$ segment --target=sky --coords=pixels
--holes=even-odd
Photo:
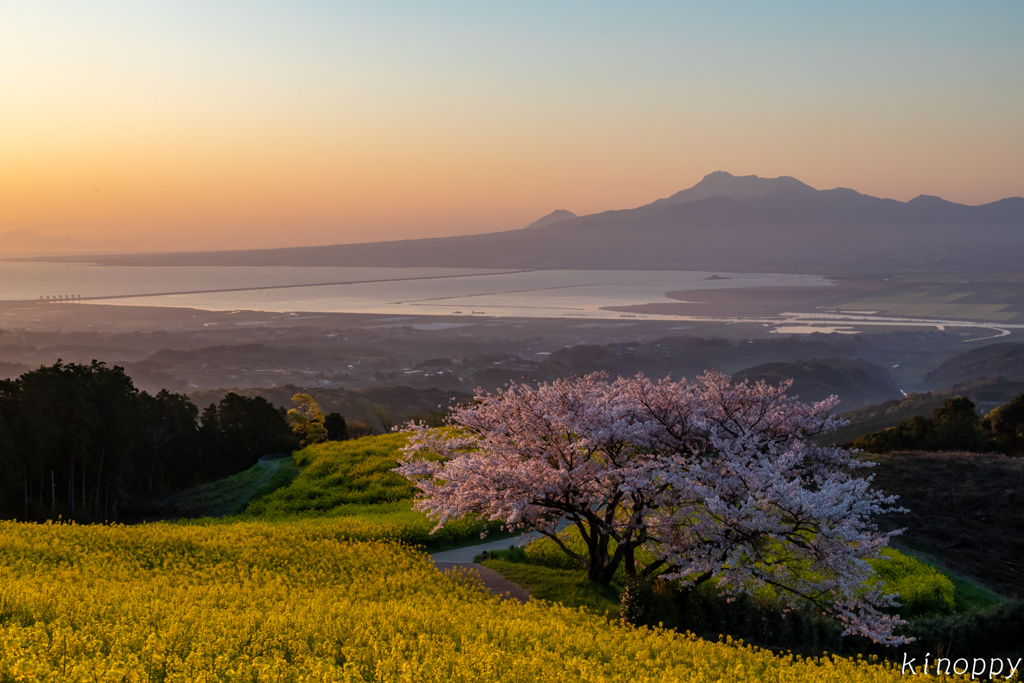
[[[6,0],[0,7],[0,231],[30,230],[87,248],[110,250],[205,250],[347,243],[486,232],[521,227],[560,207],[581,214],[639,206],[691,186],[712,171],[797,178],[819,189],[842,187],[906,201],[922,193],[974,205],[1024,193],[1024,2],[664,2],[470,1],[464,2],[204,1]]]

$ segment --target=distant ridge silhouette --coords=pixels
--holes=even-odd
[[[579,217],[575,213],[562,209],[553,211],[549,214],[526,226],[526,229],[532,229],[544,227],[567,220]]]
[[[735,176],[721,171],[709,174],[695,186],[642,207],[581,216],[560,209],[522,229],[476,235],[371,243],[261,250],[81,257],[107,264],[155,265],[342,266],[410,267],[415,266],[568,269],[668,269],[745,272],[868,273],[935,272],[1024,272],[1024,198],[1014,197],[979,206],[967,206],[924,195],[907,202],[872,197],[846,188],[818,190],[790,177]]]
[[[666,204],[680,204],[724,195],[733,199],[746,199],[761,197],[781,188],[790,188],[796,190],[815,191],[811,187],[794,178],[787,176],[775,178],[761,178],[755,175],[737,177],[727,172],[719,171],[707,175],[693,187],[676,193],[667,198],[655,201],[651,206],[658,206]]]

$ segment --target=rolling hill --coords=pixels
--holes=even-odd
[[[1024,381],[1024,343],[997,343],[970,350],[948,359],[926,376],[926,381],[930,387],[940,387],[967,382],[989,376],[997,376],[1016,381]]]
[[[979,412],[985,414],[995,407],[1007,403],[1015,396],[1024,392],[1024,381],[1014,381],[999,377],[989,377],[935,391],[924,393],[911,393],[904,397],[850,410],[840,415],[849,422],[847,426],[829,434],[821,441],[845,443],[869,433],[883,430],[915,416],[930,417],[934,410],[953,397],[965,396],[975,403]]]
[[[764,381],[773,386],[792,378],[793,384],[787,393],[809,403],[823,400],[834,394],[841,399],[840,409],[852,409],[894,398],[901,395],[884,368],[861,360],[831,358],[772,363],[755,366],[733,374],[734,381]]]

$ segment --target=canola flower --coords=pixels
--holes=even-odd
[[[471,580],[438,573],[423,552],[396,541],[347,539],[343,530],[327,521],[278,524],[258,521],[211,525],[86,526],[0,522],[0,681],[178,682],[209,681],[325,682],[342,681],[637,681],[811,681],[878,682],[902,679],[897,668],[837,657],[811,661],[785,657],[731,643],[713,643],[668,631],[624,628],[592,614],[543,603],[498,602]]]

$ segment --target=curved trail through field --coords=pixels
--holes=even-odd
[[[457,573],[465,575],[475,571],[483,586],[500,599],[514,599],[524,603],[530,600],[531,596],[527,590],[494,571],[473,561],[475,557],[486,551],[505,550],[513,546],[523,546],[542,535],[538,532],[527,532],[514,537],[430,554],[435,566],[440,571]]]

